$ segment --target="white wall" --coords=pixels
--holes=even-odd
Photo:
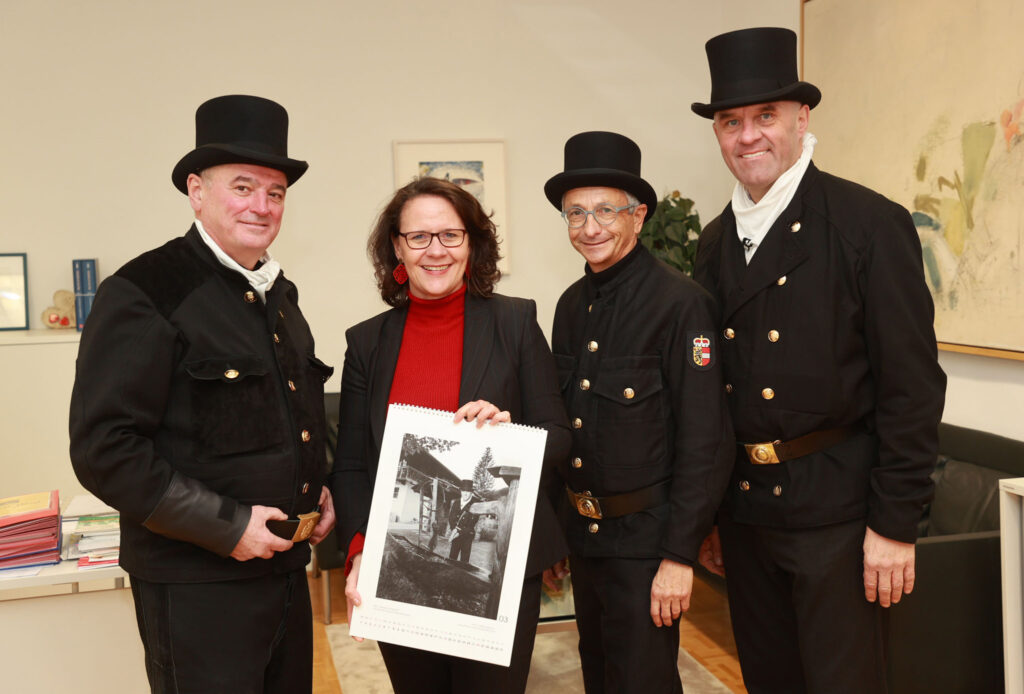
[[[644,174],[660,194],[676,189],[693,198],[706,222],[727,202],[732,183],[716,149],[708,122],[692,114],[688,105],[710,95],[703,41],[724,30],[768,24],[799,28],[799,0],[733,0],[721,3],[639,0],[627,4],[605,0],[449,0],[445,2],[310,0],[291,5],[263,0],[153,2],[40,0],[4,3],[0,16],[0,83],[5,87],[0,119],[0,252],[28,252],[32,327],[58,288],[71,288],[71,259],[95,256],[102,278],[136,255],[184,232],[192,217],[187,202],[169,183],[170,171],[194,140],[193,110],[204,99],[226,93],[253,93],[279,100],[291,113],[290,152],[312,166],[290,193],[283,231],[272,251],[298,286],[323,359],[341,368],[346,327],[385,308],[374,291],[364,246],[372,220],[393,189],[391,143],[392,139],[499,138],[506,140],[511,273],[498,290],[537,299],[542,327],[548,330],[557,297],[582,271],[582,261],[569,246],[562,222],[542,194],[543,181],[561,170],[563,141],[580,130],[607,129],[631,135],[644,151]],[[55,485],[69,494],[78,488],[67,463],[66,415],[75,348],[73,343],[34,347],[0,345],[0,497]]]
[[[948,377],[945,410],[942,420],[958,425],[988,431],[1024,441],[1024,362],[949,352],[940,352],[940,364]]]

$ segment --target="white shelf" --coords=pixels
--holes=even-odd
[[[17,346],[43,344],[78,343],[80,338],[80,333],[74,329],[45,329],[21,330],[6,330],[0,331],[0,347],[7,345],[13,345]]]
[[[999,484],[1000,496],[1002,579],[1005,688],[1006,694],[1024,694],[1024,478],[1002,479]]]
[[[77,584],[81,582],[113,579],[122,581],[128,575],[118,565],[81,571],[77,567],[77,560],[67,560],[56,564],[43,567],[39,573],[32,576],[4,577],[0,571],[0,591],[45,586],[72,584],[73,590],[77,590]]]

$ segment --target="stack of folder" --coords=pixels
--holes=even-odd
[[[79,569],[84,570],[119,564],[119,512],[90,494],[75,496],[64,511],[63,520],[63,529],[65,540],[64,554],[63,558],[77,560]]]
[[[49,492],[34,493],[0,499],[0,569],[56,563],[60,561],[61,528],[59,510],[59,495],[57,489]]]

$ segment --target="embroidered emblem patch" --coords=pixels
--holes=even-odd
[[[709,332],[688,332],[688,338],[691,348],[690,366],[697,370],[709,370],[714,364],[714,356],[713,333]]]

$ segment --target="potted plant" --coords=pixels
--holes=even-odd
[[[695,203],[687,198],[683,198],[677,189],[660,200],[654,213],[643,226],[640,235],[640,240],[656,257],[679,270],[688,276],[692,276],[701,226],[699,215],[693,208]]]

